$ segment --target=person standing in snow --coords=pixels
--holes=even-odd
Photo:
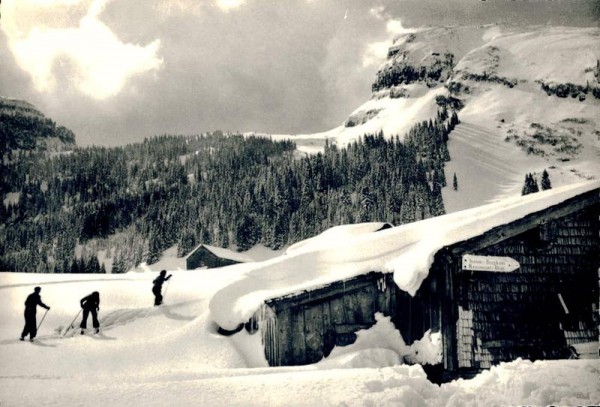
[[[162,304],[163,297],[161,293],[163,283],[168,280],[172,277],[172,274],[166,277],[166,270],[162,270],[159,275],[153,282],[153,286],[152,291],[155,297],[154,305],[157,306]]]
[[[34,292],[30,294],[27,298],[25,302],[25,312],[24,310],[25,325],[23,331],[19,340],[23,341],[28,334],[30,335],[30,341],[33,341],[37,333],[37,326],[36,313],[38,305],[50,311],[50,307],[44,304],[41,299],[40,292],[42,287],[35,287]]]
[[[80,304],[83,312],[82,320],[80,325],[81,331],[82,336],[87,326],[87,319],[89,314],[92,313],[92,318],[93,326],[95,329],[95,333],[99,333],[99,322],[97,317],[97,313],[99,310],[99,305],[100,301],[99,292],[95,291],[94,292],[80,300]]]

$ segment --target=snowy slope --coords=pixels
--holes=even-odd
[[[397,38],[390,48],[388,58],[379,70],[378,79],[394,66],[432,67],[447,54],[452,54],[454,65],[451,71],[443,71],[439,81],[404,83],[375,91],[371,99],[350,114],[346,124],[322,133],[292,136],[300,151],[311,153],[321,149],[325,140],[344,146],[366,133],[384,132],[386,136],[398,135],[402,137],[411,126],[418,122],[435,118],[438,107],[436,96],[453,96],[465,106],[457,112],[462,123],[449,137],[449,148],[452,161],[446,170],[448,185],[444,191],[444,202],[448,212],[469,208],[519,193],[526,173],[534,173],[539,179],[544,169],[548,170],[554,187],[600,177],[600,101],[588,93],[582,102],[577,98],[548,96],[540,84],[554,85],[568,83],[581,86],[600,86],[595,74],[596,63],[600,58],[600,29],[563,27],[509,27],[493,26],[424,28]],[[451,190],[454,171],[462,188],[457,192]],[[291,136],[279,135],[273,138],[287,138]]]
[[[318,364],[303,367],[267,368],[261,355],[259,335],[250,336],[244,331],[231,337],[219,336],[208,316],[207,301],[229,278],[225,270],[175,271],[165,297],[165,304],[159,308],[152,307],[151,281],[158,274],[154,271],[116,275],[48,275],[0,272],[0,401],[7,406],[198,406],[315,406],[420,405],[424,406],[493,405],[590,405],[600,399],[597,378],[600,372],[597,360],[550,361],[533,363],[521,360],[498,366],[472,380],[461,380],[440,386],[429,383],[420,365],[408,366],[399,364],[402,343],[383,320],[369,331],[359,332],[359,345],[335,349],[332,357]],[[60,337],[56,330],[72,321],[78,308],[78,300],[94,289],[101,293],[100,315],[101,334]],[[21,342],[17,339],[22,327],[23,301],[36,285],[42,285],[42,300],[52,307],[42,325],[36,343]],[[38,322],[45,310],[39,309]]]

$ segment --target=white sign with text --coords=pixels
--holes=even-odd
[[[462,270],[482,271],[503,272],[511,272],[520,268],[519,262],[509,257],[489,256],[467,255],[462,255]]]

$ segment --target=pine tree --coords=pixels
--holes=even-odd
[[[243,251],[247,250],[251,248],[259,242],[261,237],[261,232],[258,224],[255,218],[246,214],[237,226],[236,233],[236,241],[239,251]]]
[[[433,184],[432,191],[431,214],[434,216],[439,216],[445,214],[445,208],[442,195],[442,188],[439,183],[435,182]]]
[[[70,272],[72,274],[76,274],[81,272],[79,268],[78,262],[76,258],[74,258],[71,263]]]
[[[525,175],[525,178],[521,193],[522,196],[532,193],[531,188],[531,180],[530,182],[531,173],[530,175],[529,173]]]
[[[547,171],[546,168],[543,172],[541,180],[541,189],[543,190],[547,190],[552,188],[551,182]]]
[[[90,273],[100,273],[100,264],[96,256],[97,255],[92,255],[88,261],[86,265],[86,268],[85,272]]]
[[[156,263],[160,259],[162,252],[162,248],[161,239],[159,233],[155,232],[150,234],[147,259],[147,264],[152,264]]]
[[[450,122],[450,126],[452,130],[456,125],[460,124],[460,121],[456,112],[453,112],[451,116]]]
[[[456,191],[458,191],[458,182],[456,173],[454,173],[453,178],[453,189]]]
[[[539,187],[536,180],[532,174],[528,173],[525,177],[525,181],[522,190],[522,195],[525,195],[533,193],[539,192]]]
[[[531,189],[533,193],[535,193],[539,192],[539,187],[536,178],[532,175],[534,174],[530,174]]]
[[[118,274],[126,272],[126,267],[124,259],[120,252],[116,253],[113,262],[111,273],[114,274]]]

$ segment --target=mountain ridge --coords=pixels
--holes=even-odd
[[[72,151],[75,147],[75,134],[64,126],[57,125],[32,104],[27,101],[0,96],[0,155],[3,163],[9,162],[23,152],[32,151],[59,152]]]
[[[462,124],[481,130],[481,138],[472,139],[481,144],[476,150],[486,155],[478,158],[462,154],[465,140],[450,134],[448,144],[452,158],[446,169],[446,178],[450,180],[457,168],[459,182],[464,187],[455,193],[449,186],[444,188],[444,200],[448,211],[460,210],[519,193],[526,173],[540,173],[546,168],[556,186],[596,178],[600,172],[600,120],[600,49],[597,45],[600,29],[550,26],[516,27],[496,25],[481,26],[425,27],[395,37],[374,82],[372,97],[352,112],[342,125],[325,132],[292,136],[299,149],[308,152],[319,151],[319,144],[325,140],[340,146],[349,144],[365,134],[383,132],[386,137],[403,137],[415,123],[434,119],[441,105],[458,113]],[[487,159],[505,161],[507,167],[516,170],[479,181],[476,176],[485,171]],[[478,193],[480,202],[470,198],[475,190],[489,190],[486,194]]]

